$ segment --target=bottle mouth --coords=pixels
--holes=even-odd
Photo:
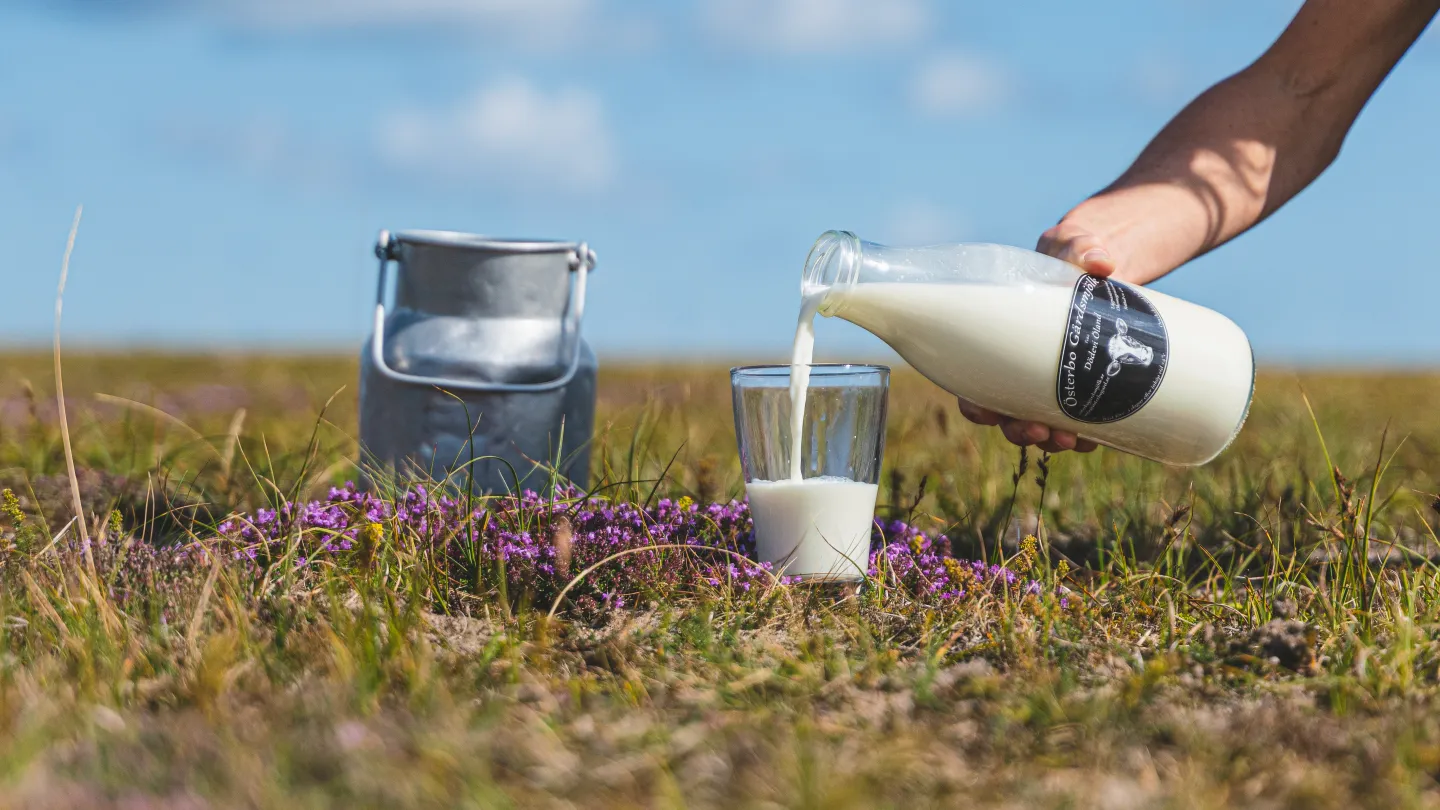
[[[861,240],[852,232],[832,230],[824,233],[816,240],[806,259],[802,276],[801,293],[805,294],[833,287],[847,287],[855,285],[858,275],[861,251]]]

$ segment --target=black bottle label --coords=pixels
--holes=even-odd
[[[1163,380],[1168,361],[1169,341],[1165,323],[1153,305],[1135,288],[1086,274],[1079,279],[1072,294],[1057,378],[1057,398],[1062,412],[1074,420],[1089,423],[1110,423],[1133,415],[1152,398]]]

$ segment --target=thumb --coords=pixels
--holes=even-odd
[[[1105,248],[1098,237],[1088,231],[1062,222],[1043,233],[1037,244],[1037,251],[1074,264],[1086,273],[1107,278],[1117,270],[1117,263]]]

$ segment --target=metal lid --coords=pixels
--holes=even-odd
[[[377,257],[387,261],[395,258],[393,251],[395,243],[402,242],[442,247],[459,247],[508,253],[534,254],[555,253],[572,253],[571,269],[575,270],[583,266],[588,270],[593,270],[597,262],[595,252],[583,241],[520,239],[506,239],[452,231],[428,230],[410,230],[393,233],[381,230],[375,249]]]
[[[526,239],[508,239],[450,231],[428,230],[408,230],[392,234],[391,240],[440,246],[458,246],[514,252],[537,253],[574,251],[582,244],[576,241]]]

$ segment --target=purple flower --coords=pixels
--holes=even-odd
[[[220,536],[233,545],[232,554],[251,560],[276,558],[294,549],[298,567],[321,558],[345,559],[397,550],[428,555],[462,588],[498,589],[502,582],[513,600],[523,594],[534,605],[548,605],[580,571],[596,567],[568,593],[573,605],[593,605],[600,611],[619,610],[642,596],[655,597],[707,587],[746,593],[766,588],[774,581],[769,566],[754,561],[753,526],[745,501],[704,504],[662,498],[653,508],[563,490],[548,498],[528,490],[517,496],[477,499],[475,511],[465,512],[467,500],[434,493],[418,485],[385,499],[351,484],[331,489],[323,501],[292,503],[233,517],[219,526]],[[937,603],[961,601],[979,592],[1005,590],[1039,595],[1040,583],[1024,582],[1009,568],[950,558],[948,540],[897,520],[877,522],[867,573],[905,591],[911,598]],[[562,525],[567,539],[565,558],[558,558],[555,537]],[[686,552],[654,546],[690,546]],[[783,577],[780,582],[792,585],[799,578]]]

